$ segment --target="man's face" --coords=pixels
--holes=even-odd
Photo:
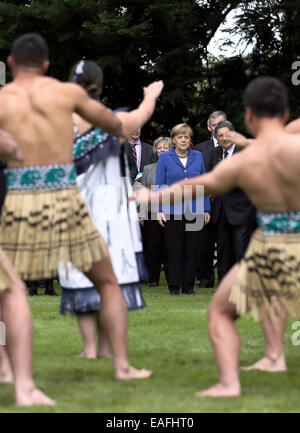
[[[141,128],[138,128],[134,130],[131,135],[130,138],[132,141],[136,141],[140,138],[141,132]]]
[[[223,115],[220,116],[216,118],[215,119],[211,118],[208,126],[208,129],[211,133],[214,138],[216,138],[215,132],[215,128],[218,123],[225,120]]]
[[[224,138],[225,135],[230,131],[228,127],[224,127],[219,129],[216,135],[216,139],[218,140],[218,144],[225,150],[229,150],[233,143],[229,140]]]

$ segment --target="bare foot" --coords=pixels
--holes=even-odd
[[[241,391],[240,384],[238,383],[234,385],[226,386],[220,383],[217,384],[211,387],[206,390],[199,392],[197,392],[193,395],[196,397],[213,397],[215,398],[220,397],[224,397],[231,398],[238,397],[241,395]]]
[[[80,358],[95,359],[97,359],[97,355],[96,354],[92,354],[84,352],[81,353],[75,357]]]
[[[14,383],[14,379],[13,375],[11,371],[9,372],[4,371],[0,369],[0,382],[3,383]]]
[[[258,370],[272,372],[283,372],[287,371],[286,363],[285,361],[285,357],[281,357],[275,360],[273,360],[267,357],[263,358],[252,365],[247,367],[241,367],[241,369],[245,371]]]
[[[119,371],[115,373],[115,377],[118,381],[119,380],[142,379],[152,377],[152,371],[144,369],[138,370],[133,367],[129,366],[128,368],[124,369],[119,369]]]
[[[23,406],[42,405],[49,405],[53,406],[56,402],[50,398],[48,397],[41,391],[36,388],[32,388],[30,391],[24,392],[20,392],[16,393],[16,405],[19,406]]]
[[[112,354],[109,352],[100,352],[98,356],[98,358],[112,358]]]

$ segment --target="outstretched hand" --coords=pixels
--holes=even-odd
[[[15,153],[12,156],[11,160],[19,162],[24,162],[24,160],[22,154],[19,149],[16,149]]]
[[[235,131],[227,131],[229,132],[225,133],[224,138],[231,141],[238,146],[245,147],[252,143],[255,140],[246,138],[245,136]]]
[[[4,161],[14,160],[15,161],[22,162],[23,160],[22,156],[18,148],[17,142],[15,140],[12,135],[2,130],[0,130],[0,150],[1,160]]]
[[[156,81],[143,88],[144,92],[144,97],[152,97],[155,99],[157,99],[160,95],[163,89],[164,85],[163,81],[161,79],[160,81]]]
[[[134,201],[134,200],[139,204],[147,204],[150,202],[151,196],[151,190],[145,187],[144,187],[137,189],[133,194],[133,195],[129,197],[129,201]]]

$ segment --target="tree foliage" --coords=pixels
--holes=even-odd
[[[206,118],[213,109],[224,109],[240,130],[243,124],[243,90],[251,78],[261,74],[275,75],[290,84],[291,64],[298,57],[300,41],[300,7],[298,0],[232,1],[216,0],[17,0],[0,1],[0,55],[2,59],[6,58],[13,40],[22,33],[33,31],[41,33],[47,39],[50,49],[51,65],[50,74],[62,80],[67,80],[71,66],[81,58],[91,59],[99,63],[104,70],[105,80],[103,101],[112,107],[126,105],[135,106],[142,96],[142,87],[156,79],[164,79],[165,89],[151,123],[145,129],[144,134],[150,140],[161,134],[166,135],[173,125],[182,121],[188,121],[196,130],[196,139],[206,137]],[[207,47],[214,34],[229,12],[238,7],[241,12],[231,33],[236,32],[254,48],[250,55],[215,59],[208,54]],[[296,96],[292,96],[293,106],[296,110]]]

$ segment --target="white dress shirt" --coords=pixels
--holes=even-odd
[[[231,144],[233,145],[228,149],[227,148],[228,155],[227,153],[227,158],[231,158],[235,148],[235,144]],[[226,150],[223,147],[223,158],[224,160],[224,155]]]
[[[217,146],[218,148],[218,142],[216,138],[212,136],[213,141],[215,149]]]
[[[187,157],[183,158],[179,157],[180,160],[183,166],[186,167],[187,161]]]

